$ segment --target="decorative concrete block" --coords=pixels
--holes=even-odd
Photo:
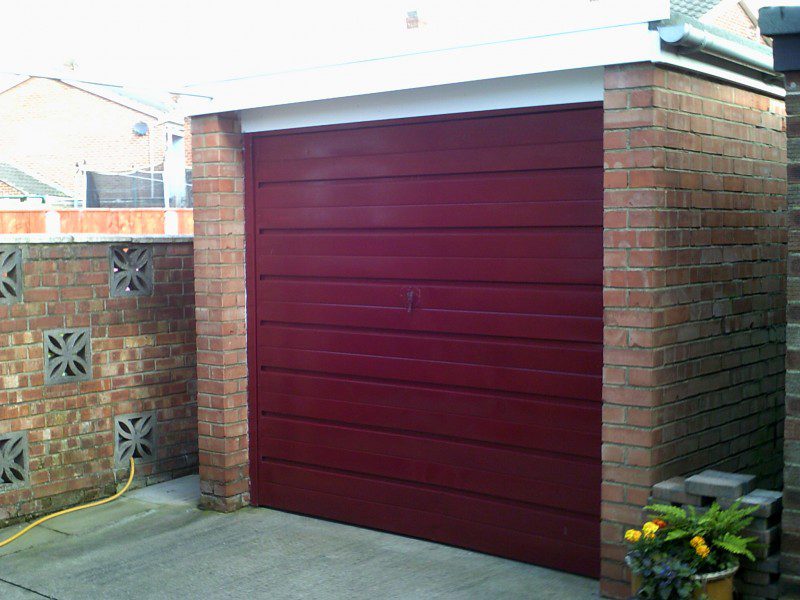
[[[782,509],[782,493],[775,491],[757,489],[737,499],[724,498],[719,501],[720,505],[724,508],[730,507],[736,499],[740,501],[740,507],[758,506],[758,509],[751,515],[756,518],[766,518],[778,516]]]
[[[766,558],[778,550],[780,539],[781,528],[776,526],[763,530],[749,528],[743,531],[742,534],[747,537],[755,537],[758,544],[762,545],[766,547],[766,553],[763,558]]]
[[[769,600],[776,600],[780,598],[780,592],[779,585],[775,583],[765,586],[744,583],[740,583],[738,588],[741,594],[745,597],[763,598]]]
[[[752,570],[769,573],[776,574],[780,573],[781,570],[780,565],[780,553],[776,553],[769,556],[765,559],[753,562],[751,561],[742,561],[742,569]]]
[[[109,289],[111,297],[121,297],[144,296],[153,295],[153,258],[151,246],[129,245],[131,246],[109,246]]]
[[[0,304],[12,304],[22,302],[22,289],[23,285],[22,266],[22,250],[18,247],[0,247]]]
[[[699,474],[686,478],[685,487],[687,492],[694,495],[717,498],[737,498],[751,492],[755,487],[756,476],[736,473],[728,473],[712,470],[705,470]]]
[[[689,505],[698,507],[710,503],[708,499],[701,496],[690,494],[686,492],[685,483],[685,477],[675,477],[657,484],[652,488],[652,498],[657,503],[665,503],[681,505]]]
[[[54,385],[88,380],[92,377],[91,344],[90,328],[78,328],[76,329],[56,329],[43,332],[45,367],[45,385]]]
[[[139,462],[153,462],[156,458],[156,411],[150,411],[141,413],[122,415],[115,417],[115,462],[118,467],[128,466],[130,457]]]
[[[0,493],[26,485],[29,479],[28,443],[27,432],[16,432],[0,435]]]
[[[762,561],[767,559],[779,550],[780,535],[772,537],[769,541],[773,542],[771,546],[763,545],[755,547],[752,551],[757,560],[758,561]]]
[[[777,582],[778,575],[774,574],[757,571],[752,571],[744,569],[740,569],[737,573],[737,578],[741,581],[748,584],[763,586],[769,586],[769,585]]]
[[[754,517],[751,523],[747,528],[754,529],[763,530],[768,529],[772,527],[780,526],[781,522],[781,514],[775,514],[768,518]]]

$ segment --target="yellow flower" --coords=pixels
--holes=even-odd
[[[641,537],[642,533],[641,531],[633,529],[628,529],[625,534],[625,540],[632,543],[638,542]]]
[[[646,537],[653,537],[655,533],[659,529],[659,525],[651,521],[646,523],[642,526],[642,530]]]
[[[695,548],[696,553],[703,558],[707,557],[710,552],[710,551],[707,545],[703,544],[698,544]]]
[[[703,537],[699,536],[696,536],[691,539],[690,544],[692,547],[696,549],[697,547],[701,545],[705,545],[705,541]]]

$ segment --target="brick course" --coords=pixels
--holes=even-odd
[[[0,434],[28,431],[30,454],[30,485],[0,493],[0,525],[86,501],[114,491],[116,478],[114,463],[114,416],[156,410],[158,423],[157,460],[137,466],[137,483],[151,483],[195,471],[197,462],[196,424],[193,260],[191,242],[153,243],[154,291],[149,297],[109,298],[108,243],[23,244],[24,302],[0,306]],[[92,378],[87,381],[44,386],[43,330],[90,327],[92,350]]]
[[[781,100],[684,73],[642,64],[606,68],[605,105],[605,315],[602,524],[602,592],[624,598],[628,590],[621,561],[626,551],[620,542],[625,526],[640,524],[641,511],[655,482],[709,468],[757,474],[762,487],[781,488],[786,243],[784,106]]]
[[[800,597],[800,72],[786,73],[786,91],[788,150],[789,256],[788,279],[787,352],[785,470],[783,538],[782,545],[782,566],[786,597]]]
[[[245,282],[244,180],[242,139],[238,117],[226,114],[192,118],[193,166],[198,364],[198,415],[201,504],[224,512],[234,510],[250,502],[250,492],[248,439],[248,413]]]

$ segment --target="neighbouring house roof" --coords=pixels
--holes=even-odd
[[[35,196],[69,196],[65,192],[53,186],[42,181],[36,177],[20,169],[9,164],[0,162],[0,180],[25,194]]]
[[[757,18],[752,5],[748,4],[747,0],[670,0],[670,8],[673,19],[687,17],[717,28],[735,36],[765,45],[768,43],[761,37],[758,27]]]
[[[693,18],[698,19],[709,12],[721,2],[721,0],[670,0],[671,11]]]
[[[136,111],[157,118],[163,118],[174,110],[174,103],[153,93],[131,91],[121,86],[106,84],[85,82],[61,78],[61,82],[112,101]]]
[[[61,75],[47,74],[34,74],[0,73],[0,94],[33,77],[38,77],[56,80],[70,86],[111,101],[141,113],[161,120],[182,123],[183,115],[179,114],[178,105],[173,94],[151,90],[132,88],[120,85],[85,81]]]

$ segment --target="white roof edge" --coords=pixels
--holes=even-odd
[[[604,67],[583,68],[450,84],[348,97],[239,110],[243,133],[283,130],[315,126],[468,112],[602,101],[604,94]]]
[[[645,61],[655,61],[660,53],[660,40],[657,32],[650,29],[647,22],[498,42],[493,44],[461,47],[418,54],[401,55],[383,59],[327,66],[314,69],[272,74],[209,85],[204,91],[214,98],[210,103],[189,112],[191,116],[356,96],[499,78]]]

